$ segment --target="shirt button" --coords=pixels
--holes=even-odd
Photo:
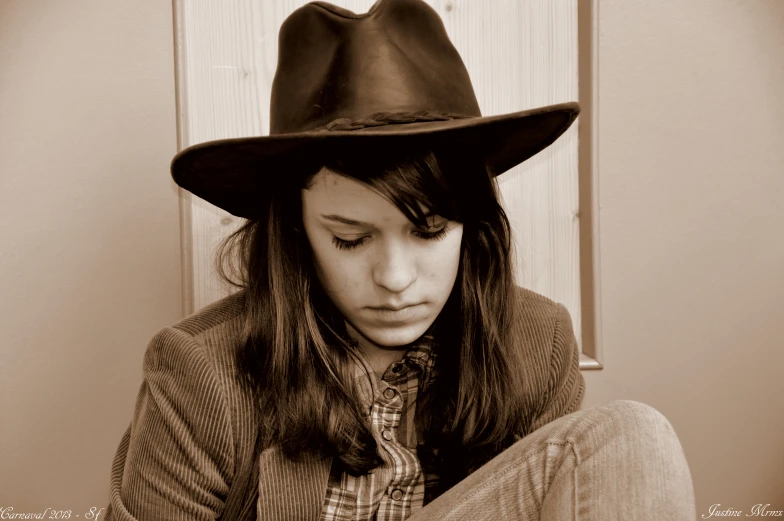
[[[389,430],[386,429],[382,431],[382,437],[387,441],[391,441],[393,438],[392,432]]]
[[[382,393],[384,397],[390,400],[394,398],[396,396],[396,392],[394,389],[388,388]]]
[[[391,494],[391,498],[396,501],[398,501],[402,499],[404,495],[402,491],[399,489],[394,489]]]

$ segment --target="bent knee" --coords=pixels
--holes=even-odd
[[[617,399],[597,407],[602,408],[602,414],[611,416],[615,425],[622,425],[627,429],[640,431],[644,433],[657,433],[657,435],[668,435],[675,436],[675,432],[672,425],[665,415],[651,405],[638,401],[626,399]]]
[[[603,406],[621,415],[633,417],[645,421],[651,421],[656,423],[660,422],[669,424],[669,420],[657,409],[650,405],[643,402],[627,399],[617,399],[604,404]]]

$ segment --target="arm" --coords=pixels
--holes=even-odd
[[[140,389],[132,422],[122,439],[113,463],[110,488],[110,504],[106,512],[106,520],[132,521],[177,520],[215,520],[221,515],[234,468],[234,452],[227,403],[213,366],[206,357],[200,345],[191,337],[179,330],[168,327],[158,332],[150,343],[144,358],[144,380]]]
[[[549,377],[547,387],[538,413],[529,430],[531,432],[548,423],[578,410],[582,402],[585,388],[584,378],[579,369],[579,351],[570,316],[566,307],[561,304],[557,304],[558,308],[556,319],[549,369]]]

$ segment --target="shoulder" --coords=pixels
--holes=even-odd
[[[551,361],[550,371],[558,370],[551,365],[565,362],[577,366],[579,361],[579,349],[570,313],[564,304],[555,301],[545,296],[521,287],[517,287],[517,306],[518,314],[516,319],[520,326],[519,332],[532,355]]]
[[[228,408],[227,412],[233,415],[246,415],[252,401],[239,376],[235,355],[241,347],[243,324],[245,294],[243,290],[212,303],[176,323],[159,330],[150,343],[144,357],[144,374],[167,374],[170,380],[176,379],[185,393],[216,393]]]
[[[160,329],[154,337],[149,346],[146,356],[149,357],[164,344],[175,348],[181,356],[188,356],[218,361],[231,355],[237,349],[242,329],[242,320],[244,305],[244,291],[240,291],[210,304],[175,323]]]
[[[569,312],[564,305],[529,289],[518,287],[516,293],[517,314],[515,331],[525,362],[523,369],[532,385],[542,391],[561,370],[558,366],[566,357],[571,366],[573,357],[579,358],[576,341]]]
[[[565,306],[543,295],[519,286],[516,289],[516,302],[518,313],[518,320],[520,320],[529,334],[547,335],[548,332],[554,333],[556,327],[567,318],[570,320],[569,312]],[[549,335],[551,340],[553,335]]]
[[[553,306],[557,304],[555,301],[541,294],[520,286],[516,286],[516,294],[519,302],[522,302],[530,305],[549,306]]]
[[[158,334],[167,334],[188,340],[187,344],[191,350],[198,351],[198,355],[209,360],[217,365],[216,369],[233,369],[234,361],[234,355],[240,346],[243,324],[245,295],[246,291],[242,290],[212,303],[174,324],[162,330]]]
[[[212,303],[174,324],[170,327],[196,339],[207,340],[214,340],[209,337],[216,335],[225,335],[233,333],[236,328],[240,326],[239,322],[243,316],[245,297],[245,291],[241,290]]]

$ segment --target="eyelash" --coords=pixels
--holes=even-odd
[[[341,239],[333,235],[333,243],[337,248],[347,250],[355,248],[361,245],[365,241],[367,237],[363,237],[353,241],[349,241]],[[443,228],[435,232],[417,232],[420,238],[427,240],[442,240],[446,236],[448,229],[448,225]]]

